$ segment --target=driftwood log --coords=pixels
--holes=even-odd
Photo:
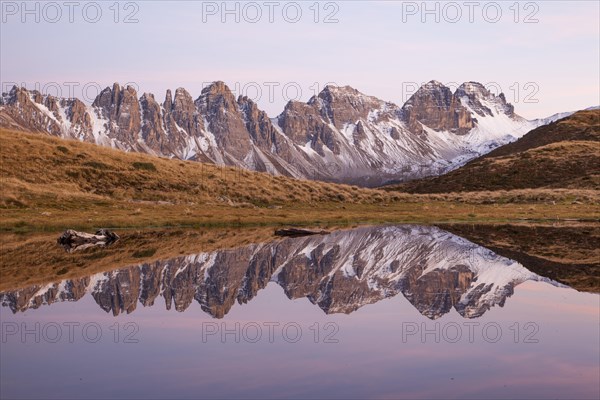
[[[295,237],[324,234],[329,234],[329,232],[322,230],[320,231],[304,229],[296,228],[288,228],[284,229],[279,229],[274,232],[276,236]]]
[[[94,234],[72,230],[67,230],[57,239],[57,243],[61,245],[68,252],[72,252],[86,249],[91,247],[100,246],[107,246],[119,240],[119,236],[115,233],[111,231],[103,229],[100,229]]]

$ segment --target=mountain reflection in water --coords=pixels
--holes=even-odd
[[[546,282],[555,286],[564,286],[531,272],[518,263],[439,228],[428,226],[403,225],[399,226],[365,227],[309,237],[292,238],[226,250],[191,255],[137,265],[81,278],[0,293],[1,303],[15,313],[58,302],[79,300],[89,293],[102,309],[115,315],[134,312],[139,301],[144,307],[151,306],[162,296],[167,309],[186,310],[196,300],[204,311],[216,318],[223,318],[236,302],[245,304],[270,282],[276,282],[290,299],[307,298],[327,313],[350,313],[364,306],[402,293],[421,314],[434,320],[454,309],[464,318],[478,318],[495,305],[502,306],[518,284],[529,280]]]

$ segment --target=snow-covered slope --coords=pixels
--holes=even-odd
[[[546,125],[561,119],[568,117],[572,115],[578,111],[571,111],[567,112],[564,112],[556,113],[548,117],[533,120],[532,122],[538,126]],[[600,106],[590,106],[592,107],[585,108],[586,111],[596,110],[600,109]]]

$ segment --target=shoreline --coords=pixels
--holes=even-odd
[[[494,223],[548,223],[559,222],[600,223],[600,206],[593,204],[550,204],[528,203],[504,204],[476,204],[432,201],[422,202],[393,203],[381,205],[345,204],[318,204],[313,207],[283,205],[276,209],[264,208],[208,207],[199,204],[193,209],[186,205],[156,205],[148,204],[131,206],[127,203],[115,203],[108,207],[89,205],[83,210],[77,211],[48,208],[2,209],[2,217],[0,221],[0,232],[58,232],[66,229],[89,230],[104,228],[117,230],[130,229],[164,229],[168,228],[195,229],[298,226],[302,227],[336,225],[346,226],[372,224],[376,225],[409,223],[420,224],[455,223],[487,224]]]

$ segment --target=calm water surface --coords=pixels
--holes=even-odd
[[[374,398],[591,398],[600,398],[600,306],[598,294],[581,292],[530,271],[520,264],[437,227],[406,226],[366,227],[320,236],[297,238],[152,262],[72,280],[60,281],[1,293],[2,350],[0,356],[2,398]]]

